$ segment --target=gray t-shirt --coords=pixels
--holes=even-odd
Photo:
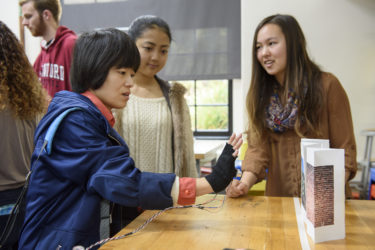
[[[40,117],[30,120],[23,120],[14,117],[12,113],[6,109],[0,112],[0,132],[1,136],[0,149],[1,154],[0,161],[0,191],[18,188],[24,185],[26,176],[30,167],[31,156],[33,151],[33,139],[35,130]]]

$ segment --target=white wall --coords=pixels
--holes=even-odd
[[[375,128],[375,0],[284,0],[264,0],[260,1],[248,0],[241,0],[241,30],[242,76],[240,90],[235,92],[238,96],[234,97],[237,112],[245,117],[243,121],[239,119],[244,129],[247,122],[245,106],[236,106],[240,103],[244,104],[251,77],[251,49],[254,30],[260,21],[265,17],[276,13],[293,15],[299,22],[304,32],[307,42],[310,56],[323,70],[331,72],[338,77],[346,91],[350,101],[358,152],[358,159],[362,159],[364,151],[365,138],[360,135],[360,130],[368,128]],[[240,129],[241,125],[235,124],[235,128]]]
[[[0,20],[6,24],[16,35],[19,40],[19,34],[18,29],[19,31],[18,20],[18,1],[12,0],[13,1],[5,0],[0,0]]]
[[[4,22],[16,35],[18,39],[20,39],[19,24],[20,8],[18,4],[18,0],[0,0],[0,20]],[[32,36],[28,29],[24,29],[25,39],[25,47],[29,60],[33,63],[40,51],[40,44],[41,38],[36,38]]]
[[[246,128],[247,118],[245,107],[246,94],[249,86],[251,74],[251,52],[253,33],[258,23],[266,16],[277,13],[290,14],[296,17],[305,33],[311,58],[325,70],[334,73],[341,82],[348,95],[351,105],[358,150],[358,160],[363,157],[365,139],[360,134],[360,130],[368,128],[375,128],[375,1],[371,0],[266,0],[259,1],[250,0],[241,0],[242,31],[241,44],[242,56],[241,60],[242,68],[242,79],[235,80],[233,85],[234,123],[234,132],[242,132]],[[19,37],[18,18],[19,12],[18,1],[0,0],[0,20],[4,21]],[[29,31],[25,28],[26,51],[32,63],[40,51],[39,43],[41,39],[32,37]]]

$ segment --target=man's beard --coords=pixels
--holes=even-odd
[[[30,30],[33,36],[37,37],[42,36],[43,36],[46,30],[46,25],[41,15],[39,15],[39,22],[37,26],[36,24],[34,31]]]

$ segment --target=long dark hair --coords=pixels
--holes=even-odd
[[[285,75],[284,90],[292,89],[294,90],[298,99],[298,114],[295,126],[295,131],[302,137],[301,127],[304,126],[308,132],[319,135],[319,116],[322,105],[322,95],[321,72],[320,68],[309,58],[306,48],[306,41],[302,30],[296,19],[292,16],[278,14],[267,17],[260,22],[255,31],[253,40],[252,53],[252,71],[251,84],[247,94],[246,103],[249,120],[249,133],[253,139],[261,139],[265,134],[266,129],[265,122],[265,110],[269,103],[269,99],[277,79],[267,73],[257,59],[257,51],[256,47],[258,32],[267,24],[274,24],[279,26],[285,37],[287,53],[287,63],[285,71]],[[288,91],[284,91],[286,96]]]

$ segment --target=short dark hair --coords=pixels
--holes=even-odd
[[[34,3],[34,7],[38,12],[41,17],[42,15],[42,14],[44,10],[48,10],[52,13],[53,17],[57,23],[59,23],[61,15],[62,10],[61,7],[60,0],[19,0],[19,5],[21,6],[29,2],[33,2]]]
[[[172,37],[169,26],[166,21],[159,17],[151,15],[142,15],[133,20],[129,27],[128,33],[132,40],[135,41],[140,37],[141,37],[145,30],[152,29],[158,28],[164,32],[169,38],[170,42],[172,41]]]
[[[121,67],[131,68],[136,72],[140,63],[140,56],[137,48],[134,42],[130,39],[128,35],[121,31],[113,28],[109,28],[82,34],[77,40],[74,48],[73,57],[70,73],[70,78],[73,92],[82,93],[90,89],[97,89],[102,86],[108,74],[111,67],[123,68]]]

